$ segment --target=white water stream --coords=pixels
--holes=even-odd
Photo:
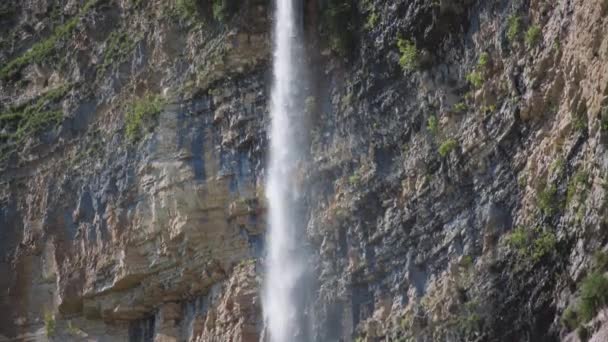
[[[269,170],[267,176],[266,192],[269,208],[269,224],[264,288],[263,293],[263,307],[266,330],[266,339],[272,342],[289,342],[301,340],[304,330],[302,317],[304,308],[301,291],[303,281],[306,274],[306,258],[298,230],[301,223],[297,221],[297,197],[299,192],[296,180],[298,172],[298,162],[301,158],[303,146],[297,137],[302,135],[297,131],[303,129],[303,111],[301,99],[304,85],[302,78],[305,74],[301,60],[301,32],[296,15],[296,0],[276,0],[274,35],[273,81],[270,112],[271,118]]]

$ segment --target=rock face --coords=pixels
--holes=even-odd
[[[309,311],[316,341],[604,341],[606,334],[606,261],[608,186],[608,4],[602,0],[540,2],[512,1],[309,0],[301,2],[309,46],[309,62],[315,69],[315,96],[306,100],[311,148],[301,172],[308,240],[318,279]],[[116,341],[259,341],[264,332],[260,302],[265,223],[264,176],[266,160],[272,3],[264,0],[89,0],[5,0],[0,7],[0,340]]]

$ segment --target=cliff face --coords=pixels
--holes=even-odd
[[[604,247],[607,239],[608,141],[608,2],[595,0],[549,1],[379,1],[308,0],[302,4],[316,93],[306,101],[311,148],[301,173],[309,243],[318,281],[310,311],[315,338],[320,341],[504,341],[605,340],[608,330],[602,308],[608,301]],[[93,0],[89,1],[9,0],[0,5],[0,145],[1,157],[0,200],[0,340],[258,341],[263,329],[259,296],[266,222],[263,187],[266,159],[272,3],[263,0],[229,1]]]

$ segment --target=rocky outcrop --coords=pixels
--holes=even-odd
[[[536,3],[523,1],[309,1],[301,3],[315,95],[305,101],[310,120],[310,153],[297,177],[303,182],[307,234],[318,281],[309,311],[316,341],[554,341],[603,340],[606,331],[604,286],[608,165],[607,152],[607,7],[603,1],[580,0]],[[263,329],[259,294],[265,222],[263,181],[267,142],[271,4],[263,0],[233,1],[62,1],[40,0],[26,2],[8,1],[0,6],[0,169],[0,313],[0,340],[258,341]],[[599,305],[586,306],[585,298],[594,298]]]
[[[260,318],[254,265],[237,266],[259,256],[263,241],[264,205],[260,180],[265,145],[266,89],[264,78],[270,40],[266,32],[266,9],[253,4],[234,15],[234,22],[249,17],[245,28],[205,19],[202,5],[185,16],[179,6],[162,1],[141,3],[96,1],[87,3],[86,14],[82,3],[66,4],[41,2],[34,4],[43,12],[57,10],[67,17],[76,16],[77,26],[37,63],[16,67],[7,74],[3,86],[6,114],[24,115],[23,120],[3,121],[5,157],[1,188],[2,264],[3,275],[2,335],[9,338],[46,335],[57,340],[84,339],[181,341],[250,340]],[[40,130],[27,130],[30,112],[42,118],[55,109],[64,113],[58,130],[43,124]],[[21,35],[36,13],[33,8],[15,3],[11,6],[24,16],[12,32]],[[62,45],[68,49],[65,65],[53,63]],[[50,25],[64,29],[65,24],[40,19],[40,26],[51,32]],[[61,86],[61,96],[46,96]],[[24,93],[13,80],[23,79]],[[26,46],[14,48],[15,56]],[[206,20],[211,27],[198,24]]]

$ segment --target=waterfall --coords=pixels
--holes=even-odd
[[[306,74],[303,60],[302,35],[300,21],[296,16],[296,8],[297,0],[276,0],[274,28],[273,79],[270,113],[271,118],[269,170],[267,176],[266,193],[269,209],[269,229],[267,233],[267,250],[263,297],[263,307],[265,323],[266,339],[272,342],[289,342],[306,340],[305,307],[305,292],[308,259],[304,250],[302,238],[302,220],[298,218],[298,167],[306,144],[302,138],[304,127],[304,99]]]

